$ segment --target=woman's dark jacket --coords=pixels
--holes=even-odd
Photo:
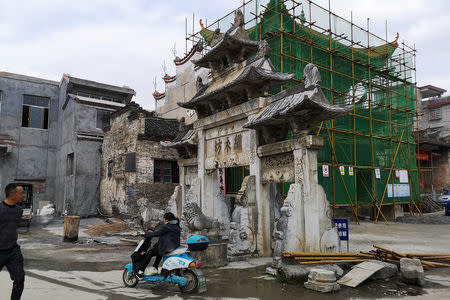
[[[178,224],[178,220],[174,220],[167,223],[163,225],[163,226],[160,230],[146,232],[145,236],[148,238],[155,237],[159,237],[158,242],[153,246],[158,248],[158,255],[163,255],[174,250],[180,246],[180,228]]]

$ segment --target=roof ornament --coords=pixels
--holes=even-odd
[[[165,60],[163,60],[162,67],[163,71],[166,77],[167,75],[168,77],[167,72],[167,67],[165,63]]]
[[[172,52],[175,58],[175,59],[179,59],[178,55],[177,57],[176,43],[175,41],[173,48],[172,47]]]
[[[300,21],[302,25],[304,25],[306,21],[305,13],[303,8],[303,4],[302,6],[302,10],[300,14]]]
[[[269,45],[267,41],[263,40],[264,41],[261,41],[258,47],[258,51],[257,56],[259,57],[263,57],[269,59],[270,57],[270,52],[271,50]]]
[[[220,29],[219,27],[214,30],[212,38],[210,43],[211,47],[214,47],[215,43],[216,45],[217,43],[220,39],[221,36]]]
[[[306,89],[315,87],[320,86],[321,81],[321,77],[320,73],[315,65],[311,63],[310,63],[305,66],[303,73],[304,78],[305,76],[305,87]]]
[[[157,80],[155,75],[154,81],[153,85],[154,83],[154,91],[157,91]]]
[[[237,9],[239,10],[236,10],[234,14],[235,14],[235,19],[234,17],[235,24],[234,22],[234,27],[240,27],[244,26],[244,16],[241,10]]]
[[[199,76],[198,75],[196,82],[196,86],[197,92],[201,90],[205,85],[204,86],[203,81],[201,77]]]

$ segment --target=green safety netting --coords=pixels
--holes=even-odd
[[[413,137],[413,118],[416,112],[416,100],[414,84],[410,80],[414,62],[403,50],[399,49],[396,41],[389,43],[383,41],[342,19],[324,12],[320,7],[302,5],[309,10],[306,14],[303,8],[294,18],[289,11],[293,11],[285,5],[288,1],[270,0],[258,21],[247,29],[248,36],[254,40],[265,39],[271,47],[271,62],[281,72],[297,74],[294,81],[281,88],[286,89],[296,84],[303,79],[303,70],[307,63],[315,63],[321,74],[324,93],[333,104],[343,105],[353,104],[355,108],[353,114],[320,124],[320,134],[324,139],[324,145],[319,152],[318,178],[332,204],[346,206],[356,204],[370,205],[377,204],[407,203],[420,200],[419,177],[415,157],[416,144]],[[211,40],[213,31],[204,28],[200,33],[207,43]],[[396,169],[407,170],[407,183],[404,177],[400,178]],[[323,177],[322,165],[329,166],[329,177]],[[349,43],[347,38],[350,34],[361,42]],[[353,175],[349,175],[349,167],[353,167]],[[314,26],[307,22],[309,15]],[[276,94],[282,89],[271,91]],[[284,189],[288,188],[290,184],[286,183]],[[340,173],[343,166],[345,173]]]

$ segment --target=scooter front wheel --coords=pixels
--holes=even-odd
[[[193,293],[196,291],[198,284],[198,278],[196,274],[192,271],[190,270],[186,270],[183,272],[183,276],[187,281],[186,285],[184,286],[179,285],[179,289],[184,293],[192,294]]]
[[[124,283],[127,287],[135,287],[138,283],[139,282],[134,272],[134,271],[129,272],[128,269],[124,269],[122,278]]]

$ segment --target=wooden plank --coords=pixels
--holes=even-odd
[[[351,287],[357,287],[361,283],[374,274],[374,273],[383,268],[383,266],[379,264],[372,263],[372,262],[367,261],[361,263],[357,265],[350,271],[339,280],[337,282],[344,285]]]

